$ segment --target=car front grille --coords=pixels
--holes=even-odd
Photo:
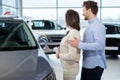
[[[114,38],[106,38],[106,46],[120,46],[120,39]]]
[[[60,43],[62,38],[65,36],[63,35],[47,35],[48,41],[47,46],[48,44],[49,48],[53,48],[57,46],[59,46]]]
[[[51,42],[60,42],[64,35],[47,35],[47,37],[50,43]]]

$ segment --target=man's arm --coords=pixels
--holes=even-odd
[[[92,28],[92,30],[94,38],[93,38],[90,36],[88,36],[88,40],[87,42],[81,41],[79,39],[75,38],[71,40],[68,41],[71,46],[86,50],[103,50],[105,46],[105,31],[104,26],[94,26],[96,27]],[[89,39],[93,39],[92,40],[94,39],[94,41],[92,42],[89,41]],[[91,34],[89,33],[85,34],[87,35]],[[97,30],[97,31],[96,32],[96,30]]]

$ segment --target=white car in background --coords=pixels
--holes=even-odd
[[[66,33],[66,28],[61,26],[56,22],[51,20],[31,20],[31,26],[32,30],[36,35],[37,33],[40,37],[38,38],[43,38],[45,41],[48,49],[43,50],[47,53],[52,52],[53,52],[53,50],[54,48],[59,46],[61,40]],[[43,47],[44,47],[46,46],[42,44],[40,45]],[[41,43],[41,41],[39,42]],[[49,52],[48,50],[49,48]]]

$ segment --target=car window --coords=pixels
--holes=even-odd
[[[117,31],[119,35],[120,33],[120,27],[117,27]]]
[[[105,25],[106,29],[106,34],[116,34],[117,32],[116,31],[116,27],[111,25]]]
[[[14,21],[0,21],[0,50],[14,50],[21,49],[19,50],[29,49],[36,48],[37,46],[37,45],[34,38],[33,37],[27,26],[24,22],[22,22],[16,21],[18,22]]]
[[[33,20],[32,23],[32,29],[47,29],[48,30],[55,29],[55,26],[53,22],[49,21],[45,20],[47,21],[41,20]]]

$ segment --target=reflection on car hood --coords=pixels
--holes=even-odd
[[[38,48],[38,54],[39,58],[40,56],[44,57],[48,62],[49,60],[48,58],[41,47],[40,48],[39,50]]]
[[[36,80],[42,80],[51,73],[52,73],[52,69],[49,64],[48,61],[44,60],[46,59],[44,58],[40,56],[41,57],[38,57],[37,69],[36,70],[37,73]]]

